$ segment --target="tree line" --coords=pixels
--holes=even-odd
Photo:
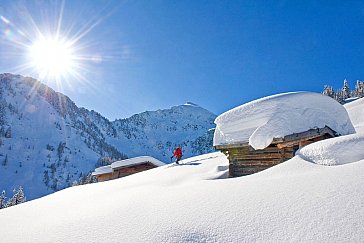
[[[18,190],[13,189],[13,196],[7,200],[7,198],[5,194],[5,190],[3,190],[0,196],[0,209],[1,209],[13,206],[26,202],[26,197],[21,186],[20,186]]]
[[[351,90],[349,87],[348,82],[345,78],[344,82],[343,87],[335,92],[333,87],[329,85],[325,85],[324,87],[323,94],[325,95],[333,98],[342,104],[345,103],[346,99],[356,97],[360,98],[364,97],[364,81],[359,81],[358,79],[355,86],[355,90]]]

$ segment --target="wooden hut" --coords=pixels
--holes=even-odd
[[[337,133],[327,126],[322,128],[312,129],[304,132],[291,134],[281,138],[274,138],[271,144],[264,149],[256,150],[250,146],[247,142],[233,144],[219,145],[215,146],[215,149],[222,151],[229,158],[229,176],[232,177],[244,176],[258,172],[283,162],[293,157],[298,149],[308,144],[329,138],[335,137]]]
[[[110,165],[97,168],[95,170],[92,174],[96,177],[98,181],[105,181],[119,178],[123,177],[140,172],[155,168],[166,164],[152,157],[148,156],[141,156],[129,159],[114,162]]]
[[[104,166],[96,168],[95,171],[91,174],[97,178],[97,181],[102,182],[100,181],[105,181],[113,179],[113,171],[110,165],[106,166]]]

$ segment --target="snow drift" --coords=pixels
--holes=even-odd
[[[214,145],[218,145],[234,143],[247,142],[255,149],[264,149],[272,142],[273,138],[283,137],[290,134],[302,132],[314,128],[321,128],[328,126],[339,134],[343,135],[355,133],[355,130],[344,107],[331,98],[318,93],[304,92],[294,92],[275,95],[259,99],[245,104],[228,111],[217,117],[215,121],[216,127],[214,137]]]
[[[348,135],[317,142],[311,144],[306,146],[299,150],[296,154],[302,156],[306,160],[319,164],[324,165],[339,165],[364,160],[364,134],[351,134],[353,135]]]
[[[359,99],[344,105],[345,109],[346,108],[351,121],[354,126],[357,133],[345,136],[330,139],[323,141],[317,142],[306,146],[296,153],[306,160],[310,161],[317,164],[326,165],[340,165],[348,163],[356,162],[364,159],[364,99]]]
[[[354,126],[357,133],[364,133],[364,98],[362,98],[357,100],[356,100],[344,105],[349,115],[350,119]]]
[[[364,178],[362,174],[364,167],[364,160],[339,166],[322,166],[306,161],[298,156],[286,162],[256,174],[238,178],[215,180],[226,177],[228,162],[222,153],[213,153],[181,161],[183,165],[168,165],[111,181],[69,188],[42,198],[12,207],[0,210],[0,238],[2,242],[361,242],[364,236],[364,208],[361,204],[364,200]]]

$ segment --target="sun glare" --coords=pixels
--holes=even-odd
[[[56,78],[70,74],[74,70],[76,65],[75,60],[74,54],[71,45],[64,41],[54,38],[43,38],[34,42],[34,44],[29,47],[30,63],[39,74],[41,77]]]
[[[108,5],[96,12],[92,12],[83,16],[80,20],[76,18],[66,20],[64,15],[65,5],[65,1],[39,2],[38,6],[42,9],[41,14],[34,19],[32,13],[27,7],[34,8],[34,2],[29,1],[29,5],[25,4],[18,12],[22,12],[21,18],[14,21],[6,16],[0,15],[0,41],[4,41],[9,47],[9,50],[5,50],[6,57],[15,61],[11,71],[12,72],[34,77],[42,82],[55,84],[58,90],[62,91],[64,85],[72,89],[77,88],[81,85],[94,88],[94,84],[90,80],[90,75],[96,71],[92,68],[95,64],[98,65],[105,60],[105,56],[98,50],[96,50],[96,39],[87,39],[87,35],[106,18],[112,14],[118,7],[113,4]],[[51,7],[52,11],[44,11],[42,10]],[[89,11],[81,11],[85,13]]]

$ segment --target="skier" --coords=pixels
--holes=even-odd
[[[176,164],[179,164],[179,160],[181,159],[182,155],[182,151],[180,147],[176,147],[178,148],[175,148],[173,155],[171,158],[171,160],[174,156],[176,159]]]

